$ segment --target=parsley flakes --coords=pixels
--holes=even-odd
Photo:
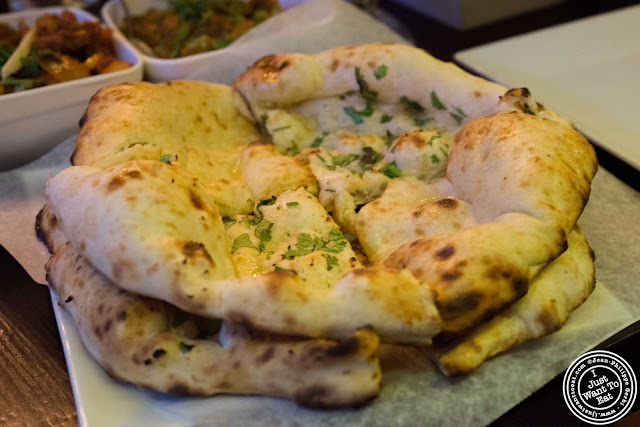
[[[361,95],[365,100],[373,103],[377,101],[378,92],[369,89],[369,85],[368,84],[362,75],[360,67],[355,67],[355,73],[356,81],[359,87],[359,91]]]
[[[293,202],[288,202],[286,203],[287,207],[291,208],[297,206],[299,206],[299,202],[295,202],[295,201]]]
[[[267,199],[264,199],[259,202],[256,207],[259,210],[260,207],[266,205],[272,205],[274,204],[276,200],[276,196],[274,194],[273,196]]]
[[[287,272],[298,275],[296,271],[292,269],[288,269],[280,267],[276,265],[274,267],[274,271],[279,272]]]
[[[402,172],[400,168],[396,165],[395,161],[391,161],[393,162],[388,163],[378,170],[382,173],[388,177],[393,179],[394,178],[402,177]]]
[[[391,145],[395,139],[395,135],[393,135],[388,129],[386,132],[385,141],[384,141],[386,146],[388,147],[391,146]],[[394,150],[395,152],[395,149]]]
[[[244,247],[252,249],[259,250],[253,244],[248,233],[243,233],[236,238],[233,243],[231,251],[231,254],[233,254],[239,249]]]
[[[382,64],[374,71],[374,74],[377,80],[379,80],[386,76],[387,74],[388,69],[386,65]]]
[[[360,165],[363,170],[367,170],[371,165],[376,163],[381,160],[384,156],[383,154],[376,151],[372,147],[366,146],[362,148],[363,154],[359,161]]]
[[[291,125],[285,125],[287,126],[283,126],[273,129],[272,132],[273,133],[277,132],[291,128]]]
[[[431,100],[432,106],[438,110],[446,110],[446,108],[440,100],[434,90],[431,93]]]
[[[373,106],[368,101],[364,109],[359,111],[354,109],[353,107],[343,107],[344,112],[350,117],[355,124],[359,124],[363,123],[362,117],[370,117],[374,111]]]
[[[311,144],[311,148],[316,148],[320,146],[324,141],[324,138],[330,133],[327,131],[323,131],[321,136],[318,137],[314,139],[313,143]]]
[[[454,113],[450,113],[450,116],[456,121],[457,125],[461,125],[464,118]]]
[[[420,114],[425,112],[425,109],[421,104],[414,100],[410,99],[406,96],[402,96],[400,99],[400,103],[402,104],[408,109],[416,113],[420,113]]]
[[[319,251],[333,253],[339,253],[346,247],[347,241],[343,235],[338,230],[334,229],[329,233],[327,240],[323,240],[321,237],[312,235],[307,233],[300,233],[298,236],[295,249],[290,248],[284,253],[283,257],[287,259],[292,259],[297,256],[303,256],[315,251]]]
[[[432,119],[427,118],[423,119],[418,118],[414,118],[414,124],[419,127],[421,127],[431,120]]]
[[[386,123],[392,120],[392,117],[386,114],[383,114],[380,119],[380,122],[378,123],[382,124]]]
[[[182,354],[183,353],[187,353],[191,351],[195,346],[196,345],[189,345],[182,341],[180,341],[179,344],[179,348]]]
[[[235,219],[228,217],[223,217],[223,224],[225,228],[225,230],[227,230],[237,222]]]
[[[346,166],[359,159],[361,157],[356,154],[338,154],[340,155],[331,156],[331,163],[328,163],[323,157],[318,155],[317,157],[324,163],[325,167],[329,170],[334,170],[338,167],[342,167]]]
[[[325,258],[327,265],[327,270],[330,271],[334,268],[339,266],[338,259],[332,255],[326,254],[321,255]]]
[[[350,117],[355,124],[359,124],[363,123],[363,119],[362,118],[354,108],[350,107],[343,107],[344,112]]]
[[[164,154],[160,159],[161,162],[171,165],[173,163],[170,163],[178,160],[178,156],[176,155],[168,154]]]
[[[271,241],[271,229],[274,224],[270,222],[263,219],[258,224],[254,232],[255,236],[260,239],[260,243],[258,249],[261,252],[263,252],[265,247],[265,242]]]

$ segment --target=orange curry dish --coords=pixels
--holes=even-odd
[[[102,27],[99,22],[79,22],[71,11],[65,11],[60,15],[41,15],[33,27],[28,27],[22,20],[17,31],[6,25],[0,25],[0,66],[2,66],[2,79],[0,83],[0,95],[106,73],[125,69],[131,66],[128,62],[116,59],[111,29]]]

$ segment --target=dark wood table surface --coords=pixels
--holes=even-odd
[[[35,283],[5,249],[0,246],[0,361],[0,425],[76,425],[77,421],[75,406],[60,340],[47,288]],[[570,0],[564,4],[510,19],[466,32],[454,30],[391,2],[382,2],[383,11],[397,19],[413,37],[417,46],[422,47],[441,59],[450,60],[456,51],[514,35],[639,3],[639,1],[602,1],[597,3]],[[561,392],[561,374],[551,382],[496,421],[494,425],[579,425],[578,420],[566,409]],[[634,325],[597,347],[614,351],[629,361],[638,375],[640,371],[640,342],[639,325]],[[601,165],[637,190],[640,180],[639,172],[596,146]],[[640,425],[640,404],[637,400],[630,415],[618,424],[622,425]],[[6,11],[8,1],[0,0],[0,12]]]

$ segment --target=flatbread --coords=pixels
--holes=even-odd
[[[237,112],[233,104],[231,89],[226,86],[194,81],[173,81],[159,84],[142,82],[113,85],[103,88],[93,96],[85,113],[80,122],[81,128],[71,160],[73,165],[94,167],[104,169],[133,160],[161,160],[181,167],[193,174],[212,196],[220,212],[224,215],[246,214],[252,210],[252,193],[242,178],[238,166],[241,151],[249,143],[260,140],[260,135],[255,127]]]
[[[222,393],[245,394],[259,394],[291,398],[301,405],[316,407],[352,406],[361,404],[376,396],[380,388],[380,371],[375,353],[378,343],[377,335],[367,330],[358,331],[342,343],[324,340],[302,340],[290,337],[252,337],[252,332],[239,324],[224,322],[217,336],[205,340],[192,319],[180,319],[185,315],[166,303],[127,292],[112,284],[67,243],[55,252],[46,265],[48,281],[59,297],[59,304],[71,313],[78,327],[83,343],[91,355],[112,377],[167,393],[181,395],[210,395]]]
[[[439,319],[431,291],[406,271],[382,266],[351,270],[328,281],[323,278],[330,272],[326,255],[332,256],[339,265],[346,266],[353,254],[346,239],[315,197],[304,189],[284,193],[269,205],[256,210],[254,218],[267,218],[272,225],[274,240],[259,252],[274,251],[274,257],[289,258],[278,262],[280,269],[270,266],[264,273],[237,277],[237,268],[232,259],[233,246],[261,246],[258,241],[251,242],[250,232],[256,238],[256,229],[248,230],[239,242],[235,236],[230,249],[226,243],[224,225],[212,199],[198,181],[182,168],[157,161],[145,160],[124,163],[105,170],[87,167],[70,167],[49,180],[46,191],[48,201],[71,243],[98,270],[119,286],[138,294],[160,299],[187,311],[201,316],[243,321],[269,331],[318,337],[346,338],[358,329],[369,325],[384,341],[426,343],[439,331]]]
[[[391,178],[401,175],[429,179],[441,176],[444,172],[453,135],[463,124],[476,117],[497,113],[499,97],[505,93],[506,88],[468,74],[454,65],[439,61],[421,50],[407,46],[388,44],[372,44],[362,46],[337,48],[315,54],[279,54],[266,56],[257,62],[233,83],[236,105],[245,116],[260,126],[279,152],[289,155],[296,155],[308,162],[320,186],[319,200],[346,232],[354,233],[354,214],[358,207],[379,197]]]
[[[530,114],[511,112],[476,119],[463,127],[453,142],[446,176],[456,197],[468,205],[472,218],[458,218],[459,230],[440,233],[443,227],[435,227],[436,234],[429,235],[430,228],[424,228],[425,237],[414,238],[414,230],[408,227],[407,240],[387,257],[382,263],[397,268],[406,268],[436,291],[438,307],[443,320],[443,332],[459,333],[489,318],[524,295],[531,280],[543,267],[566,249],[568,235],[574,227],[589,197],[590,183],[596,172],[597,164],[593,148],[578,132],[560,123]],[[438,207],[434,219],[449,207],[460,208],[461,204],[454,198]],[[359,236],[367,253],[376,248],[367,244],[376,240]],[[371,229],[365,220],[362,226],[364,233]]]
[[[52,178],[47,185],[48,206],[39,214],[39,229],[51,248],[67,238],[71,242],[50,261],[51,282],[60,292],[82,281],[98,283],[73,312],[88,346],[97,345],[109,320],[96,315],[92,293],[111,292],[104,298],[131,308],[149,300],[166,312],[163,327],[143,336],[143,344],[165,336],[174,351],[186,332],[165,327],[176,307],[202,319],[224,319],[221,340],[202,347],[227,364],[238,360],[218,348],[228,342],[246,352],[241,360],[271,359],[252,378],[241,372],[238,387],[220,383],[220,375],[186,386],[190,393],[263,393],[287,396],[311,405],[329,406],[354,404],[376,394],[379,386],[373,352],[380,341],[429,345],[432,339],[459,343],[438,360],[447,376],[472,371],[490,356],[559,327],[593,289],[593,261],[577,222],[587,201],[597,162],[592,148],[567,120],[537,103],[526,88],[511,89],[480,79],[409,46],[377,44],[334,49],[316,54],[275,54],[261,59],[234,82],[233,89],[201,82],[119,85],[101,90],[90,103],[72,160],[74,165]],[[140,366],[132,366],[135,346],[117,334],[111,344],[93,353],[109,371],[111,357],[122,368],[121,377],[163,391],[172,390],[175,373],[161,370],[151,379],[143,379]],[[340,348],[356,342],[342,360],[304,362],[309,380],[300,386],[287,378],[266,380],[285,365],[278,348]],[[162,352],[155,358],[150,344],[143,360],[171,360],[177,369],[199,373],[203,365],[188,366]],[[334,379],[340,364],[354,365],[354,378]],[[145,313],[136,322],[153,329],[152,315]],[[86,276],[79,276],[76,264],[82,263]]]
[[[473,331],[458,344],[438,358],[438,365],[445,374],[450,376],[468,373],[477,368],[486,360],[520,343],[552,333],[560,329],[567,321],[571,312],[583,303],[593,290],[595,285],[594,254],[587,244],[582,229],[579,225],[568,236],[568,248],[564,253],[547,265],[533,281],[526,295],[507,309]]]

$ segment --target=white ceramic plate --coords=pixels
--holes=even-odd
[[[224,61],[228,56],[230,51],[233,52],[235,46],[239,43],[255,40],[278,29],[278,25],[270,24],[272,18],[255,27],[236,40],[229,47],[180,58],[170,59],[151,57],[144,54],[128,41],[119,28],[124,18],[124,13],[119,0],[110,0],[102,7],[101,14],[105,23],[124,39],[126,44],[144,58],[145,77],[152,82],[158,82],[186,78],[192,70],[207,64],[220,60]],[[139,0],[135,1],[129,1],[128,5],[133,15],[141,14],[151,8],[160,9],[166,9],[168,1],[164,0]],[[279,2],[283,11],[302,3],[307,0],[280,0]]]
[[[140,81],[142,77],[142,58],[126,44],[120,36],[115,33],[113,37],[115,45],[117,57],[131,63],[132,67],[119,71],[4,95],[0,95],[0,170],[8,169],[25,163],[40,156],[64,139],[77,132],[79,121],[92,95],[101,88],[108,85],[130,81]],[[38,17],[44,14],[61,14],[64,8],[60,7],[34,9],[0,15],[0,21],[8,24],[16,29],[19,18],[23,18],[28,25],[32,25]],[[81,9],[69,8],[78,21],[97,21],[96,17]]]
[[[627,8],[488,44],[460,52],[455,55],[456,61],[494,80],[511,87],[527,86],[532,92],[534,97],[544,103],[546,107],[554,110],[573,120],[579,130],[594,142],[640,170],[640,69],[640,5]]]

